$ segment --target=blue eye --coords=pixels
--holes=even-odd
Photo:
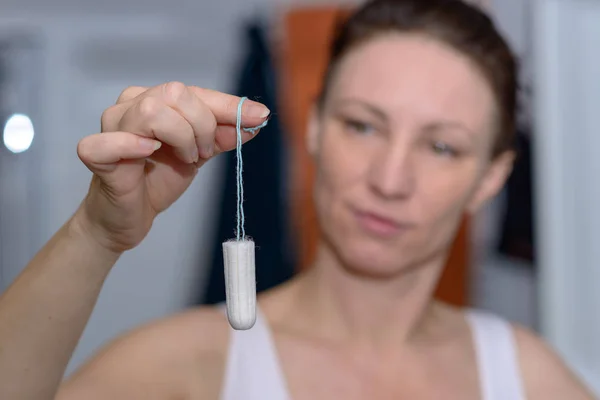
[[[372,133],[374,129],[373,128],[370,124],[354,120],[346,120],[344,123],[347,129],[359,134],[364,135]]]
[[[454,157],[458,155],[457,151],[445,143],[441,142],[435,142],[432,144],[432,148],[435,153],[443,156],[447,156]]]

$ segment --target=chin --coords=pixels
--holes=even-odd
[[[340,259],[341,263],[348,272],[355,275],[373,279],[391,279],[406,270],[410,264],[411,255],[402,251],[402,246],[394,246],[389,243],[380,243],[376,241],[356,239],[352,240],[347,237],[341,240],[341,243],[333,244],[335,253]]]

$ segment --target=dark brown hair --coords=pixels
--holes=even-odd
[[[498,128],[492,155],[496,156],[513,148],[516,125],[518,83],[516,59],[507,43],[497,29],[494,23],[483,11],[460,0],[371,0],[343,19],[336,32],[330,51],[330,57],[321,92],[318,98],[318,106],[322,108],[337,66],[347,53],[359,45],[377,36],[388,33],[411,33],[427,35],[453,48],[469,58],[488,81],[495,97],[498,110]]]

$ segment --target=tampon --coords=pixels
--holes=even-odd
[[[256,320],[256,289],[255,266],[255,243],[251,240],[232,240],[223,243],[224,268],[225,272],[226,306],[228,319],[232,328],[238,330],[246,330],[252,328]]]

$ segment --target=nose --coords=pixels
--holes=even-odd
[[[409,145],[406,143],[388,143],[382,145],[381,150],[373,155],[370,166],[368,180],[370,188],[379,196],[390,200],[395,199],[401,199],[409,197],[414,191],[416,183],[415,174],[415,168],[410,156]]]

